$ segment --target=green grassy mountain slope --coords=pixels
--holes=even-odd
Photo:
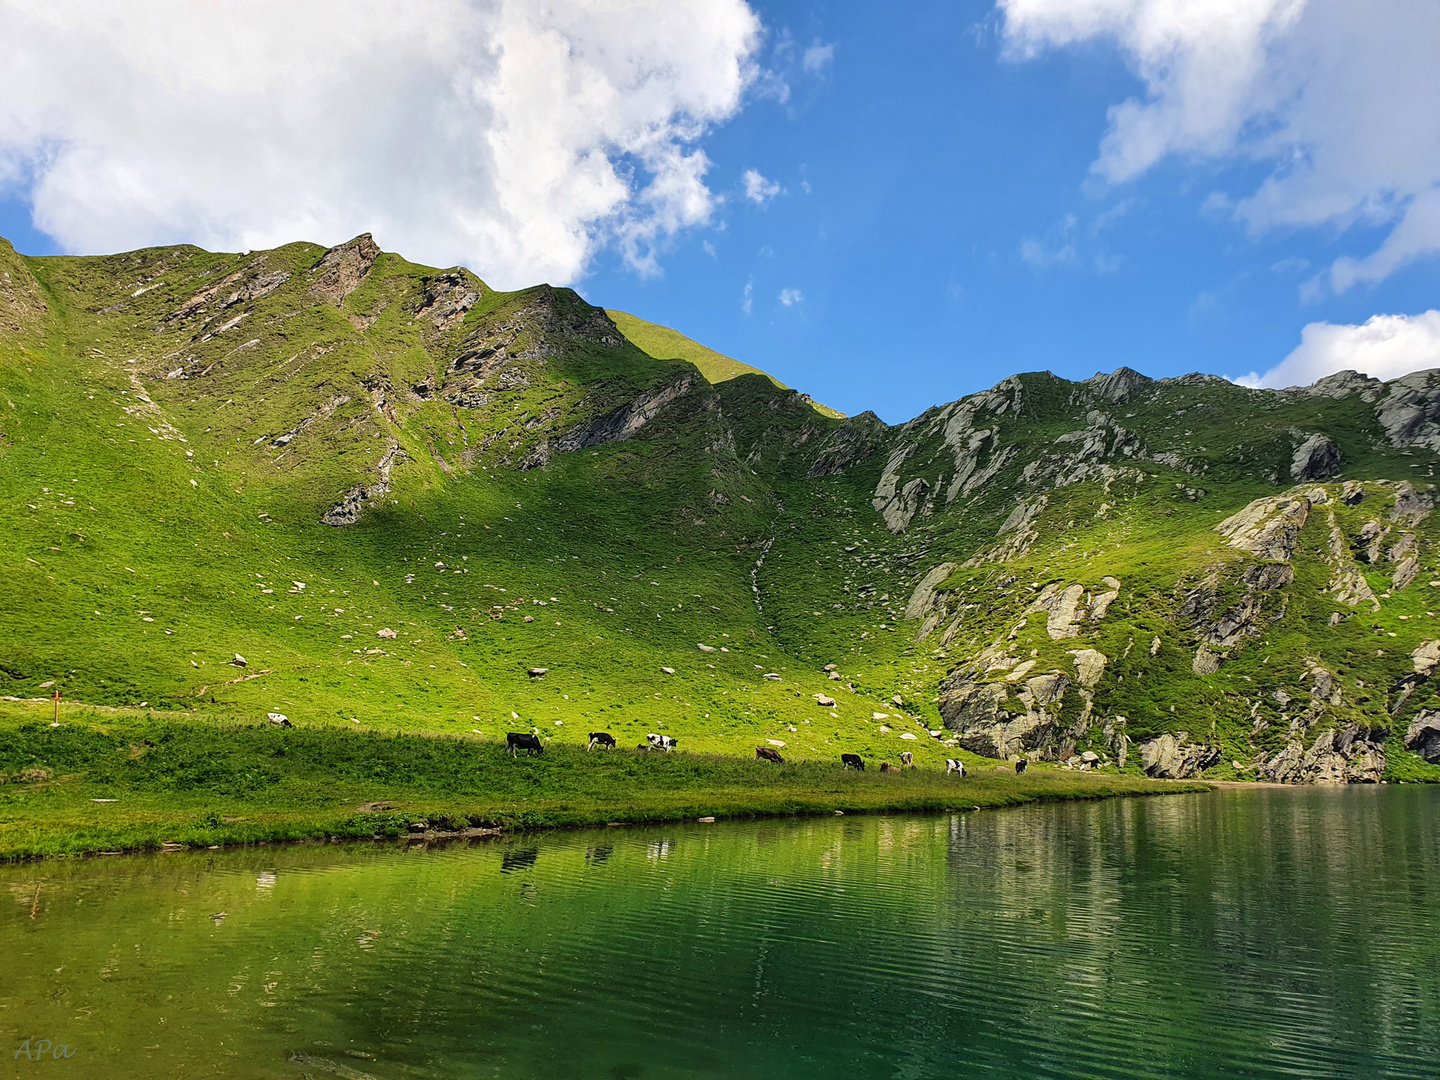
[[[467,271],[414,266],[363,236],[329,251],[305,243],[243,256],[172,247],[99,258],[25,258],[0,245],[0,553],[12,574],[0,598],[0,693],[27,700],[62,685],[68,700],[123,710],[161,709],[248,721],[281,711],[302,724],[493,737],[534,727],[561,744],[603,729],[632,746],[651,731],[676,735],[683,748],[744,756],[773,741],[788,757],[832,759],[842,750],[893,759],[906,748],[932,766],[948,755],[1034,758],[1156,774],[1353,780],[1440,775],[1425,759],[1437,658],[1432,462],[1440,443],[1440,374],[1383,383],[1341,376],[1302,391],[1249,391],[1203,375],[1155,382],[1125,370],[1081,383],[1028,374],[890,429],[871,414],[839,419],[758,372],[711,379],[694,359],[559,288],[497,293]]]
[[[767,373],[711,349],[670,328],[651,323],[624,312],[612,309],[606,311],[625,338],[652,357],[681,359],[693,364],[712,386],[744,375],[760,375],[782,390],[790,389]],[[824,415],[840,420],[845,415],[827,406],[811,401],[813,408]]]

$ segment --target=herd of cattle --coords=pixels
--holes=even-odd
[[[510,732],[507,736],[507,751],[513,758],[521,749],[529,755],[543,754],[544,748],[538,734]],[[677,739],[667,735],[651,733],[636,748],[643,750],[671,751],[677,746]],[[618,744],[610,732],[590,732],[587,751],[596,748],[615,748]],[[914,766],[913,753],[904,750],[900,755],[900,765],[896,766],[884,761],[878,767],[882,773],[898,772],[903,768]],[[784,765],[784,758],[775,748],[768,746],[756,747],[756,759]],[[841,760],[843,769],[865,770],[865,763],[858,754],[842,753]],[[962,760],[946,758],[946,775],[956,774],[962,778],[967,774]],[[1025,773],[1028,762],[1022,758],[1014,766],[1017,776]]]

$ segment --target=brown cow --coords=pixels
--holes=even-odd
[[[778,764],[783,764],[784,760],[777,750],[771,747],[765,746],[760,746],[756,748],[756,759],[768,761]]]

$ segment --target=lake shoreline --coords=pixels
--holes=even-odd
[[[97,828],[94,821],[45,824],[9,820],[0,823],[0,864],[79,858],[100,858],[152,853],[216,851],[265,846],[350,842],[433,843],[472,839],[493,839],[530,833],[691,823],[709,823],[845,816],[920,815],[976,812],[1063,802],[1090,802],[1110,799],[1208,793],[1216,786],[1197,781],[1152,781],[1153,786],[1102,783],[1083,788],[1051,786],[1042,775],[1037,786],[1024,785],[1024,781],[987,780],[983,789],[954,785],[948,800],[912,792],[888,801],[835,797],[828,791],[816,791],[810,800],[789,798],[781,806],[767,799],[737,806],[733,792],[716,791],[712,800],[695,791],[696,804],[682,808],[662,808],[642,802],[632,807],[610,807],[603,813],[577,810],[540,800],[499,813],[478,808],[470,812],[498,823],[447,829],[458,809],[402,811],[392,805],[376,811],[358,811],[372,817],[285,814],[265,822],[229,821],[198,832],[188,808],[128,826]],[[187,835],[185,840],[156,839],[162,835]],[[730,802],[724,811],[709,804]],[[14,833],[24,831],[26,838],[18,843]]]

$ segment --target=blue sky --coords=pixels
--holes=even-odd
[[[1320,121],[1276,100],[1319,100],[1373,71],[1334,69],[1338,87],[1324,87],[1294,57],[1346,38],[1305,13],[1298,22],[1273,0],[1254,0],[1251,37],[1182,26],[1159,54],[1147,54],[1145,26],[1090,18],[1118,6],[1105,0],[1014,0],[998,10],[994,2],[755,4],[713,34],[746,59],[737,89],[722,64],[699,82],[674,81],[669,149],[706,155],[701,187],[659,208],[643,187],[656,174],[696,180],[652,143],[630,137],[622,115],[609,151],[614,173],[638,195],[603,212],[571,211],[592,239],[568,259],[525,251],[525,237],[551,235],[545,207],[509,234],[493,231],[458,254],[481,275],[509,286],[541,276],[572,282],[590,301],[666,324],[851,414],[870,408],[892,424],[1021,371],[1045,369],[1073,379],[1126,364],[1155,377],[1197,370],[1232,376],[1272,370],[1301,346],[1304,327],[1333,344],[1292,362],[1307,378],[1341,364],[1365,364],[1361,327],[1374,316],[1411,318],[1381,338],[1404,354],[1381,373],[1440,363],[1440,340],[1415,321],[1440,305],[1440,238],[1374,270],[1375,253],[1402,233],[1407,211],[1440,189],[1439,154],[1422,149],[1371,177],[1324,163],[1361,152]],[[211,242],[270,228],[277,211],[236,196],[167,215],[164,201],[131,204],[50,178],[41,194],[26,172],[46,165],[12,133],[10,182],[0,190],[0,231],[26,253],[108,249],[127,240]],[[426,262],[447,254],[442,224],[399,218],[379,194],[313,226],[331,234],[294,236],[332,244],[373,210],[381,245]],[[1433,73],[1415,72],[1394,139],[1440,138]],[[1204,94],[1257,54],[1258,73],[1222,100],[1231,128],[1197,131],[1194,119],[1214,114]],[[1119,136],[1112,110],[1128,101],[1151,107],[1164,131],[1155,149],[1137,135]],[[1421,23],[1419,57],[1440,55],[1440,19]],[[658,35],[649,52],[688,48],[684,26],[670,40]],[[1345,258],[1368,269],[1355,282],[1335,276]],[[558,190],[576,206],[599,195],[574,185]],[[86,232],[86,213],[109,221],[108,231]],[[1254,207],[1278,177],[1278,203]],[[638,259],[625,237],[641,236],[646,254]],[[476,170],[510,168],[501,155]],[[1391,71],[1406,60],[1377,56]],[[133,61],[143,84],[146,59]]]

